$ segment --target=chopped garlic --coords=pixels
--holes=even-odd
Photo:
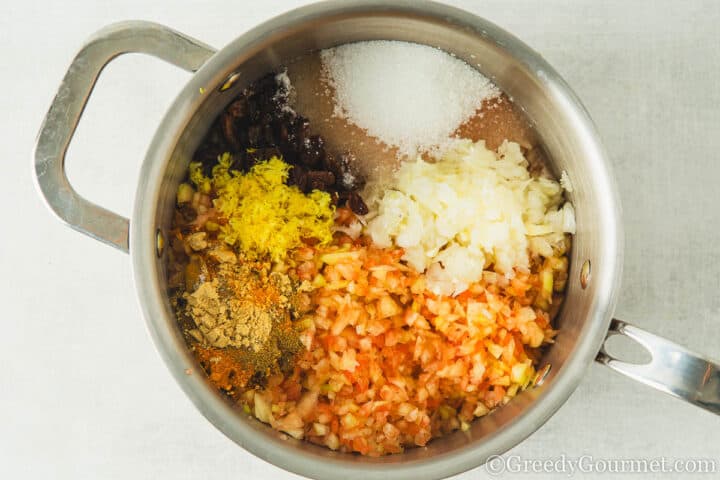
[[[504,142],[496,152],[486,149],[484,142],[461,141],[437,163],[430,163],[421,159],[403,164],[398,171],[394,183],[374,204],[377,211],[368,216],[367,232],[378,246],[385,247],[395,244],[405,249],[404,260],[417,271],[427,271],[428,288],[436,294],[457,295],[482,276],[483,270],[491,265],[500,273],[511,276],[514,268],[528,269],[530,254],[547,256],[552,253],[552,246],[564,240],[563,234],[575,232],[574,210],[569,203],[564,203],[562,186],[557,182],[544,177],[532,178],[518,143]]]

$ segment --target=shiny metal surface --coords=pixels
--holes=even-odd
[[[218,52],[163,27],[142,22],[116,25],[100,32],[78,55],[61,87],[41,131],[36,152],[36,170],[40,187],[55,213],[74,228],[126,250],[128,221],[79,198],[66,181],[62,166],[65,149],[101,67],[122,50],[145,51],[196,72],[174,102],[159,127],[142,166],[130,232],[130,250],[137,293],[153,340],[173,375],[201,412],[232,440],[263,459],[288,470],[313,478],[383,479],[390,478],[441,478],[478,466],[490,456],[507,451],[542,425],[569,397],[604,343],[617,296],[622,263],[622,239],[619,202],[604,150],[588,114],[563,80],[540,56],[511,35],[487,21],[451,7],[423,1],[350,1],[324,2],[289,12],[249,31]],[[343,454],[291,439],[235,410],[210,385],[185,344],[166,296],[165,257],[158,258],[157,232],[167,232],[175,205],[175,192],[195,148],[218,113],[244,87],[263,74],[308,51],[354,41],[375,39],[406,40],[442,48],[475,66],[512,97],[534,125],[557,173],[565,169],[576,189],[569,196],[576,209],[578,230],[573,243],[567,300],[557,320],[560,335],[541,361],[552,366],[540,386],[522,393],[509,404],[474,423],[468,432],[457,432],[427,446],[384,458],[370,458]],[[636,370],[602,352],[598,358],[616,370],[663,388],[663,375],[670,379],[672,394],[694,396],[705,404],[712,403],[712,386],[717,384],[717,368],[701,389],[697,389],[700,363],[682,362],[693,367],[682,374],[671,372],[673,357],[690,353],[674,346],[657,353],[664,370]],[[638,329],[616,322],[613,329],[649,344],[648,334],[638,334]],[[581,276],[581,265],[592,264],[592,275]]]
[[[616,335],[624,335],[641,345],[652,355],[651,362],[640,364],[625,362],[607,352],[604,344],[597,358],[597,361],[626,376],[710,411],[720,415],[720,364],[707,359],[675,343],[617,319],[613,319],[608,335],[608,339]]]
[[[101,207],[80,196],[70,184],[65,173],[65,155],[88,99],[102,70],[111,60],[125,53],[143,53],[152,55],[192,72],[196,71],[215,51],[204,44],[161,25],[140,21],[130,21],[110,25],[97,32],[80,50],[70,65],[39,131],[34,154],[36,182],[47,204],[56,216],[72,228],[126,252],[128,248],[129,220]]]

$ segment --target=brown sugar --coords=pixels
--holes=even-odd
[[[496,98],[485,101],[475,115],[459,127],[455,133],[456,137],[469,139],[475,142],[484,139],[487,149],[496,150],[505,140],[517,143],[521,146],[525,157],[529,164],[529,170],[532,176],[552,176],[548,168],[548,163],[546,155],[541,147],[536,133],[519,108],[504,94],[503,94]]]
[[[495,150],[506,140],[514,142],[526,149],[531,148],[537,141],[534,132],[522,114],[506,95],[502,93],[499,97],[484,101],[482,106],[476,114],[458,128],[456,132],[456,136],[474,141],[485,140],[487,149]]]

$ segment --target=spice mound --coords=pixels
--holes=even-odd
[[[186,301],[186,312],[196,326],[187,332],[198,342],[209,362],[220,363],[221,357],[217,357],[217,349],[228,349],[237,362],[243,367],[236,377],[238,387],[244,387],[252,377],[256,383],[262,383],[268,376],[287,368],[302,346],[297,333],[292,329],[292,319],[298,312],[298,294],[295,283],[284,273],[269,271],[269,264],[256,262],[228,263],[219,264],[213,280],[200,283],[195,292],[183,294]],[[209,355],[208,348],[216,350],[216,356]],[[217,373],[221,365],[208,367]]]
[[[291,281],[286,275],[276,272],[268,272],[265,266],[257,264],[227,265],[223,264],[212,281],[203,283],[191,294],[185,293],[189,313],[197,326],[199,334],[192,332],[211,346],[221,348],[227,347],[246,348],[256,353],[265,352],[271,339],[271,332],[274,325],[288,321],[294,306],[295,291]]]

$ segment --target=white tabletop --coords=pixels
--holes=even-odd
[[[158,21],[218,47],[258,23],[305,1],[101,1],[43,2],[28,0],[7,4],[0,17],[3,60],[0,64],[0,185],[8,192],[0,228],[0,471],[3,478],[132,479],[241,478],[273,479],[299,478],[257,459],[227,439],[199,414],[171,377],[148,337],[133,291],[128,256],[66,228],[48,214],[32,184],[30,156],[35,135],[69,61],[87,36],[109,22],[134,18]],[[451,2],[499,24],[545,55],[581,97],[598,126],[614,164],[624,206],[626,253],[623,286],[617,316],[712,356],[720,356],[720,80],[720,4],[712,1],[559,1],[459,0]],[[592,365],[576,393],[550,421],[510,453],[525,459],[556,459],[590,455],[596,458],[713,458],[720,463],[720,418],[619,376],[600,365]],[[83,195],[125,215],[129,214],[141,159],[162,114],[189,76],[152,58],[127,56],[113,63],[101,78],[68,155],[69,177]],[[457,478],[484,479],[489,474],[482,467]],[[613,478],[592,473],[582,478]]]

